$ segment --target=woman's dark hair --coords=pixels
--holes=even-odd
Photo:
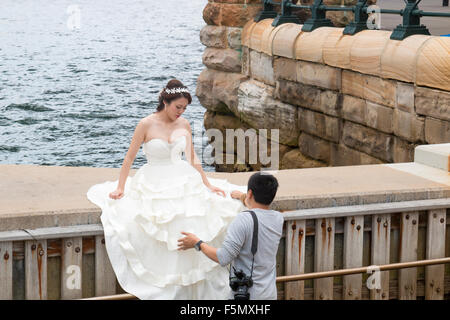
[[[192,102],[192,98],[190,94],[191,93],[186,92],[172,93],[168,93],[165,89],[183,88],[187,89],[187,87],[183,85],[184,84],[180,81],[176,79],[172,79],[167,83],[166,87],[161,90],[159,97],[159,103],[157,108],[157,112],[162,111],[164,108],[164,101],[169,104],[170,104],[170,102],[181,97],[185,97],[188,101],[188,105]]]
[[[252,190],[253,195],[256,202],[265,205],[270,205],[275,197],[278,187],[278,182],[276,178],[272,175],[268,173],[262,172],[257,172],[251,176],[248,182],[248,190]]]

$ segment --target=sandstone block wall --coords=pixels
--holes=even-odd
[[[255,23],[251,18],[253,11],[246,11],[248,20],[243,26],[243,19],[235,19],[233,23],[210,25],[205,26],[201,33],[201,39],[206,48],[203,61],[206,67],[198,79],[197,95],[205,109],[205,128],[220,128],[224,132],[226,128],[278,129],[280,169],[308,167],[371,164],[413,161],[414,146],[422,144],[450,142],[450,38],[418,35],[411,36],[402,41],[389,40],[389,31],[367,30],[352,36],[342,35],[343,28],[323,27],[308,33],[301,31],[302,25],[288,23],[275,28],[271,26],[272,18]],[[217,166],[218,170],[236,171],[257,170],[262,165],[247,163],[237,165]],[[207,6],[221,4],[224,11],[225,1],[243,9],[245,1],[232,0],[209,2]],[[247,9],[253,5],[256,9],[260,1],[247,1]]]

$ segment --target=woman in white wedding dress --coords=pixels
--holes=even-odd
[[[236,190],[247,193],[247,186],[234,185],[222,179],[207,178],[194,151],[190,126],[188,121],[180,116],[192,100],[187,88],[179,81],[173,78],[160,93],[159,104],[156,112],[140,120],[136,128],[128,151],[122,164],[119,180],[103,182],[90,187],[87,193],[87,198],[102,209],[101,220],[104,229],[106,250],[119,283],[123,289],[141,299],[227,299],[229,295],[228,270],[195,250],[178,251],[177,240],[183,236],[182,231],[194,233],[204,241],[216,247],[220,247],[225,236],[228,225],[237,214],[245,208],[239,200],[231,198],[231,191]],[[127,176],[141,144],[148,161],[131,177]],[[181,159],[184,151],[186,160]]]

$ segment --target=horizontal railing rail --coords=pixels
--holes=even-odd
[[[326,17],[326,11],[350,11],[354,13],[354,20],[345,27],[343,33],[349,35],[353,35],[363,30],[374,29],[376,25],[372,22],[371,15],[384,14],[397,14],[403,16],[402,24],[398,25],[393,31],[390,38],[394,40],[402,40],[411,35],[418,34],[431,35],[426,26],[420,23],[420,17],[450,17],[450,13],[444,12],[431,12],[420,10],[418,6],[422,0],[404,0],[405,4],[405,8],[400,10],[386,9],[382,9],[375,5],[368,5],[366,0],[359,0],[353,7],[335,6],[327,6],[323,4],[323,0],[315,0],[312,5],[305,5],[293,3],[293,0],[284,0],[277,2],[270,0],[263,0],[263,9],[253,20],[257,22],[267,18],[274,18],[272,25],[275,27],[285,23],[301,23],[298,17],[292,11],[292,9],[303,9],[310,10],[312,16],[303,23],[302,31],[309,32],[321,27],[334,27],[332,21]],[[276,5],[282,7],[279,14],[274,9]],[[448,2],[443,1],[443,6],[448,6]]]
[[[317,208],[293,210],[283,212],[284,220],[286,221],[298,219],[311,219],[335,217],[382,214],[385,213],[393,213],[423,210],[432,210],[446,208],[450,208],[450,198],[442,198],[440,199],[434,199],[380,203],[347,206],[325,207]],[[103,234],[103,228],[101,224],[90,224],[86,225],[64,226],[33,229],[23,229],[0,232],[0,242],[11,241],[18,241],[65,238],[84,236],[98,236]]]
[[[403,269],[425,266],[444,264],[450,263],[450,256],[445,258],[432,259],[426,260],[422,260],[410,262],[397,263],[381,265],[372,265],[363,267],[344,269],[328,271],[308,273],[295,275],[285,276],[280,276],[276,278],[276,282],[285,282],[307,280],[331,277],[348,275],[364,273],[373,273],[376,271],[385,271]]]
[[[54,239],[75,237],[84,236],[97,236],[103,234],[103,228],[101,224],[90,224],[86,225],[65,226],[44,228],[32,229],[21,229],[17,230],[5,231],[0,232],[0,242],[11,241],[41,240],[42,239]]]
[[[332,217],[334,218],[352,216],[363,216],[381,214],[428,210],[433,210],[446,208],[450,208],[450,198],[444,198],[440,199],[430,199],[424,200],[404,201],[384,203],[380,203],[346,206],[330,207],[294,210],[283,212],[284,220],[287,221],[299,219],[311,219],[328,218]]]

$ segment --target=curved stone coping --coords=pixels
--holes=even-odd
[[[274,172],[280,185],[273,208],[280,210],[288,210],[373,203],[380,203],[450,197],[450,178],[447,172],[417,163],[406,163],[402,164],[349,166],[283,170]],[[91,185],[107,181],[114,181],[119,177],[120,168],[63,167],[30,165],[0,165],[0,177],[4,190],[0,195],[0,231],[89,224],[99,224],[101,211],[86,198],[86,192]],[[253,172],[237,173],[224,173],[208,172],[207,177],[225,179],[234,184],[245,185]],[[134,175],[137,170],[131,169],[130,176]]]
[[[375,30],[365,30],[354,35],[343,35],[344,28],[322,27],[310,32],[301,32],[302,25],[290,23],[283,24],[277,27],[272,26],[273,19],[265,19],[259,22],[249,21],[245,24],[242,33],[242,45],[266,54],[326,64],[332,66],[357,71],[362,73],[414,83],[421,86],[426,86],[450,91],[450,38],[446,37],[419,35],[414,35],[400,41],[390,39],[391,31]]]

